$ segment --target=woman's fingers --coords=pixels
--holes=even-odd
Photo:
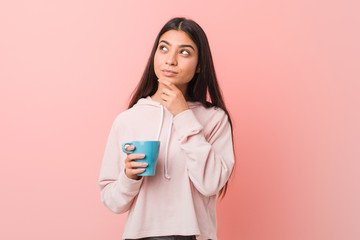
[[[160,84],[161,83],[166,87],[162,88],[162,91],[168,95],[178,96],[176,95],[180,94],[182,95],[182,94],[179,88],[173,83],[169,81],[165,80],[159,80]]]
[[[129,163],[129,164],[131,168],[146,167],[148,166],[148,164],[144,162],[140,162],[132,161],[130,162]]]
[[[128,161],[132,161],[137,159],[141,159],[145,158],[145,155],[144,154],[140,154],[134,153],[136,154],[128,154],[127,159]]]
[[[127,151],[131,151],[135,149],[135,146],[131,145],[126,145],[125,150]]]
[[[177,89],[177,87],[171,82],[167,80],[159,79],[158,81],[162,83],[170,89],[173,90]]]
[[[145,168],[140,168],[138,169],[128,169],[127,172],[128,174],[133,176],[133,178],[138,178],[137,174],[143,173],[145,170]]]
[[[162,101],[162,104],[175,116],[181,112],[185,111],[185,110],[189,109],[188,105],[185,98],[183,94],[177,86],[171,82],[166,80],[159,79],[159,83],[161,83],[164,87],[161,88],[161,92],[160,96]]]
[[[173,97],[175,95],[173,90],[167,88],[163,88],[162,91],[163,94],[170,96],[172,95]]]
[[[141,162],[131,161],[127,163],[125,169],[125,173],[131,178],[136,179],[138,178],[137,174],[144,172],[148,164],[144,162]]]
[[[166,102],[171,102],[175,101],[179,99],[179,96],[177,95],[181,94],[182,96],[182,93],[180,91],[178,92],[170,89],[164,88],[162,90],[161,98]]]
[[[162,101],[163,100],[167,102],[171,100],[175,95],[172,90],[165,88],[163,88],[161,94]]]
[[[145,156],[144,154],[140,154],[137,153],[133,154],[127,154],[127,156],[125,160],[125,173],[129,178],[136,179],[140,179],[140,176],[136,175],[143,172],[144,172],[148,164],[144,162],[138,161],[134,161],[136,160],[140,160],[144,158]],[[136,148],[133,146],[128,146],[124,148],[128,151],[134,150]]]
[[[165,94],[167,93],[162,93],[160,96],[163,101],[166,102],[170,101],[169,95]]]
[[[144,162],[138,161],[134,161],[136,160],[140,160],[144,158],[146,156],[143,154],[128,154],[128,156],[125,160],[125,168],[129,169],[141,167],[146,167],[148,164]]]

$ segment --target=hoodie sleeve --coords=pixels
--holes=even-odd
[[[218,111],[207,123],[214,126],[207,141],[204,135],[203,127],[199,122],[191,109],[189,109],[175,116],[173,121],[176,132],[177,139],[180,143],[181,148],[185,154],[186,158],[186,163],[191,181],[199,192],[206,196],[216,195],[225,184],[229,178],[234,164],[234,156],[231,127],[228,118],[228,117],[224,111]]]
[[[119,141],[119,134],[117,125],[117,121],[115,120],[109,134],[102,163],[101,168],[100,174],[98,182],[100,188],[101,196],[101,200],[104,205],[114,213],[123,213],[128,211],[135,197],[138,193],[142,182],[142,180],[134,180],[127,177],[124,171],[124,154],[121,154],[121,145]]]

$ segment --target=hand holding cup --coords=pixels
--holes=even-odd
[[[123,143],[122,147],[123,151],[127,154],[127,158],[125,160],[125,173],[128,177],[133,179],[138,180],[143,176],[154,176],[155,174],[156,166],[159,153],[160,141],[133,141],[129,142]]]
[[[148,165],[147,163],[143,162],[137,162],[134,160],[146,158],[145,157],[145,154],[135,153],[127,153],[126,152],[127,156],[125,160],[125,173],[127,177],[132,179],[137,180],[141,179],[141,176],[138,176],[138,174],[143,173]],[[126,147],[125,145],[125,150],[130,151],[134,150],[136,148],[132,145],[127,145]]]

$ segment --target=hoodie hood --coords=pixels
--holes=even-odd
[[[147,96],[147,97],[139,99],[137,103],[133,106],[135,107],[144,106],[144,105],[151,106],[159,108],[159,125],[156,137],[156,141],[159,141],[160,137],[161,130],[163,126],[164,114],[164,108],[165,108],[162,104],[158,102],[153,100],[150,96]],[[169,142],[171,137],[171,133],[173,122],[173,115],[171,115],[170,120],[169,128],[167,132],[167,134],[165,152],[164,177],[168,180],[172,179],[171,178],[168,173],[168,154]],[[188,105],[190,109],[192,109],[198,106],[202,106],[200,102],[187,102]]]

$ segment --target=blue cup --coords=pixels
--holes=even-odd
[[[156,165],[159,153],[160,143],[160,141],[133,141],[131,142],[127,142],[122,145],[122,148],[125,153],[132,154],[134,153],[145,154],[145,158],[134,160],[137,162],[144,162],[148,163],[148,165],[143,173],[137,174],[140,176],[154,176],[155,174]],[[135,147],[135,149],[131,151],[127,151],[124,147],[128,145],[131,145]]]

